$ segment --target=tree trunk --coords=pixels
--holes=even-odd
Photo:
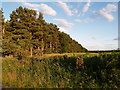
[[[55,46],[56,54],[58,52],[58,48],[57,43],[56,41]]]
[[[30,55],[32,58],[33,54],[33,47],[30,47]],[[30,35],[30,40],[32,40],[32,33],[30,33],[31,37]]]
[[[30,55],[32,58],[33,54],[33,47],[31,47],[30,50]]]
[[[52,51],[52,42],[50,42],[50,54]]]
[[[42,56],[44,52],[44,41],[42,37],[42,48],[41,46]]]
[[[5,28],[3,26],[2,34],[6,33],[5,32]]]
[[[53,44],[52,49],[55,53],[55,46]]]

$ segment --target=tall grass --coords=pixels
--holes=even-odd
[[[118,53],[114,53],[116,54],[109,54],[91,55],[91,56],[87,54],[81,55],[84,59],[85,68],[80,70],[76,68],[76,55],[71,55],[66,56],[66,55],[50,57],[42,59],[36,58],[24,58],[21,60],[15,59],[17,58],[4,59],[3,62],[3,66],[2,73],[3,77],[2,81],[3,83],[3,87],[16,88],[120,88],[120,76],[119,78],[120,72],[120,62],[119,57],[120,59],[120,54]]]

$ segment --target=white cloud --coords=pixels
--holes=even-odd
[[[52,19],[57,22],[59,26],[64,27],[68,27],[73,26],[73,23],[70,23],[64,19]]]
[[[23,2],[24,5],[30,7],[39,7],[39,5],[37,4],[33,4],[25,2]]]
[[[111,22],[112,21],[114,20],[114,17],[110,14],[106,12],[105,12],[102,10],[101,9],[98,13],[98,14],[106,19]]]
[[[74,25],[74,24],[69,22],[64,19],[53,19],[54,22],[55,20],[59,28],[59,31],[67,33],[69,30],[69,28],[72,28],[70,27]]]
[[[91,6],[91,4],[90,0],[85,4],[86,5],[82,8],[84,9],[81,11],[86,12],[88,11],[90,6]]]
[[[106,19],[110,22],[112,22],[114,19],[114,15],[113,17],[112,12],[116,11],[117,10],[117,6],[113,4],[106,4],[108,5],[104,8],[103,8],[97,12],[94,11],[94,13],[96,13],[102,17]]]
[[[68,31],[68,30],[62,27],[58,27],[59,29],[59,31],[67,33]]]
[[[108,13],[109,13],[113,12],[117,10],[117,6],[113,4],[107,4],[106,8],[103,8],[103,12],[104,11]]]
[[[31,7],[38,11],[43,13],[44,14],[54,16],[57,14],[55,10],[46,4],[34,4],[23,2],[24,5],[30,7]]]
[[[71,10],[70,9],[70,8],[66,3],[59,1],[58,4],[66,13],[67,15],[72,16],[73,14]]]

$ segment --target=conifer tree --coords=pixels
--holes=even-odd
[[[87,51],[86,49],[81,46],[78,42],[74,40],[67,34],[63,32],[60,32],[58,27],[54,24],[50,23],[47,23],[43,18],[43,14],[40,12],[38,16],[36,12],[37,11],[21,7],[18,8],[10,14],[10,21],[7,21],[5,24],[5,28],[3,38],[3,54],[6,55],[12,55],[14,56],[23,55],[27,56],[40,55],[48,53],[63,53],[68,52],[66,53],[73,52],[82,52]]]

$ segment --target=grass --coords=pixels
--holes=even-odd
[[[51,54],[40,57],[22,58],[22,60],[18,60],[17,58],[5,58],[1,61],[3,61],[3,65],[2,72],[3,77],[2,79],[3,87],[16,88],[120,88],[120,76],[119,78],[120,72],[120,63],[119,59],[120,57],[120,53],[107,54],[103,53],[102,54],[94,53],[95,54],[91,53],[66,53],[62,54]],[[78,56],[82,56],[84,59],[85,69],[82,69],[80,70],[76,68],[76,57]]]
[[[0,58],[0,87],[2,83],[2,60]]]

